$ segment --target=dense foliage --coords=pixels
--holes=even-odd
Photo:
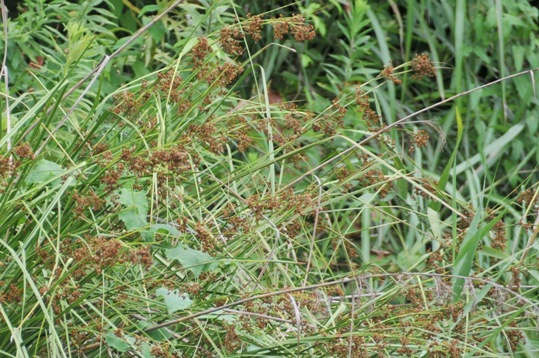
[[[285,356],[384,357],[536,356],[539,349],[537,236],[539,232],[538,117],[535,72],[539,67],[538,10],[530,2],[409,0],[381,2],[356,0],[298,1],[185,0],[149,2],[140,0],[26,1],[3,16],[0,148],[0,355],[8,357],[134,356],[141,357]]]

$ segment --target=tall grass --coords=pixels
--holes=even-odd
[[[186,13],[190,19],[174,46],[161,48],[149,64],[167,63],[144,71],[117,87],[116,69],[137,61],[132,57],[151,27],[147,26],[111,46],[91,39],[95,29],[82,19],[50,34],[61,33],[42,54],[54,53],[26,75],[17,72],[15,82],[9,80],[16,69],[5,57],[0,157],[0,354],[9,357],[138,356],[146,357],[213,356],[535,356],[537,349],[536,237],[538,232],[536,171],[524,172],[533,163],[533,154],[516,166],[522,190],[505,190],[502,184],[514,175],[499,176],[504,152],[530,123],[507,123],[502,136],[482,132],[478,154],[471,155],[471,105],[453,108],[445,121],[446,149],[439,125],[422,117],[459,99],[462,103],[499,85],[463,86],[450,95],[396,118],[406,108],[407,90],[440,86],[440,70],[427,54],[410,55],[413,30],[408,23],[405,37],[407,60],[396,66],[384,60],[375,72],[327,65],[335,76],[317,92],[306,91],[305,101],[276,100],[266,65],[274,56],[294,56],[316,42],[314,29],[300,14],[283,17],[242,16],[243,8],[217,0],[205,8],[196,3],[175,3],[168,8],[137,8],[142,13],[159,10],[163,24],[181,24]],[[347,27],[358,26],[346,37],[349,57],[362,56],[353,52],[368,24],[373,25],[380,56],[390,56],[391,46],[380,41],[384,38],[384,15],[358,1],[342,11]],[[10,44],[10,28],[4,28],[5,52]],[[107,54],[101,62],[94,55],[104,48]],[[458,61],[464,61],[463,50],[456,47]],[[533,69],[510,78],[535,74]],[[67,48],[67,56],[53,50]],[[455,10],[466,11],[464,1]],[[345,79],[335,70],[344,68]]]

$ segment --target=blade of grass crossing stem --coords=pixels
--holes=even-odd
[[[268,121],[267,127],[268,131],[268,141],[269,159],[271,163],[269,167],[270,173],[269,171],[271,190],[272,195],[275,194],[275,162],[273,142],[273,137],[272,130],[270,122],[271,115],[269,97],[267,83],[264,70],[265,69],[261,68],[261,74],[263,87],[264,99],[265,105],[266,117]]]
[[[388,36],[387,35],[377,18],[375,13],[370,9],[368,9],[367,12],[368,17],[371,22],[371,24],[376,36],[379,49],[380,58],[384,64],[388,64],[391,59],[389,48],[387,41]],[[387,119],[391,124],[395,119],[396,97],[395,88],[394,84],[390,81],[388,81],[388,90],[389,106],[385,106],[387,109]]]
[[[454,74],[455,84],[455,89],[456,93],[462,92],[463,66],[463,60],[464,52],[463,54],[464,31],[466,15],[466,0],[457,0],[456,4],[455,17],[455,70]],[[461,107],[461,99],[457,99],[456,102],[457,107]]]
[[[11,333],[11,337],[9,338],[10,344],[14,343],[17,349],[17,357],[21,357],[25,358],[29,357],[23,342],[20,332],[20,328],[16,327],[13,327],[6,313],[0,304],[0,317],[2,317],[9,330]],[[0,354],[5,354],[5,357],[9,355],[0,350]]]
[[[406,17],[406,31],[404,43],[404,61],[409,61],[410,59],[411,46],[412,42],[414,25],[416,17],[415,11],[411,11]],[[403,76],[402,81],[401,102],[405,102],[405,96],[407,92],[407,84],[408,76]],[[417,5],[415,4],[415,0],[407,0],[407,9],[415,9]]]
[[[9,140],[17,133],[27,124],[30,128],[34,127],[43,120],[39,118],[38,114],[59,90],[61,95],[66,89],[67,83],[61,82],[57,85],[45,95],[32,107],[25,114],[20,120],[18,120],[14,127],[11,128],[11,132],[3,137],[0,141],[0,147],[5,146],[6,142]],[[53,107],[57,107],[60,103],[57,100]],[[31,120],[35,120],[35,122],[29,125],[28,124]],[[25,135],[29,133],[28,129]],[[31,139],[30,143],[34,143]]]
[[[417,34],[426,40],[429,46],[431,60],[435,63],[441,63],[439,55],[437,49],[439,45],[439,41],[433,34],[423,15],[425,12],[425,4],[422,2],[419,10],[414,12],[415,17],[419,18],[420,26],[421,31]],[[445,89],[442,71],[436,71],[436,81],[439,93],[442,100],[445,99]]]
[[[486,146],[483,151],[485,156],[488,157],[488,165],[495,162],[499,156],[503,154],[503,150],[506,146],[510,145],[513,140],[526,128],[524,124],[518,123],[511,127],[500,137],[495,140],[491,143]],[[481,161],[481,154],[477,153],[472,157],[461,163],[456,166],[455,170],[453,175],[458,175],[464,172],[472,167]]]
[[[469,276],[471,271],[479,242],[494,226],[498,222],[503,218],[508,209],[505,209],[497,216],[487,224],[480,228],[479,227],[481,213],[478,211],[475,215],[464,239],[454,264],[455,270],[454,274],[458,276]],[[464,278],[455,278],[453,285],[454,300],[458,301],[462,293],[464,286]]]
[[[503,29],[503,22],[502,18],[503,12],[502,4],[501,0],[496,0],[495,4],[496,8],[496,16],[498,39],[498,58],[499,63],[498,67],[500,72],[500,78],[505,77],[504,52]],[[504,119],[506,123],[507,120],[507,116],[506,87],[505,81],[502,81],[501,85],[502,91],[503,113]]]
[[[467,276],[471,270],[480,237],[478,228],[481,217],[479,212],[475,214],[475,215],[468,229],[466,236],[465,236],[458,254],[454,263],[454,274],[456,275]],[[453,286],[454,300],[458,301],[462,293],[464,286],[464,278],[458,278],[454,280]]]
[[[448,162],[443,171],[438,183],[438,190],[443,191],[447,184],[450,175],[451,169],[455,166],[456,157],[463,133],[463,123],[458,108],[455,108],[457,127],[457,136],[455,146]],[[437,212],[440,210],[441,206],[440,202],[433,201],[429,206],[432,209]]]
[[[7,244],[4,240],[0,239],[0,243],[10,254],[12,259],[19,267],[24,278],[26,282],[29,286],[36,299],[38,304],[42,310],[43,317],[47,322],[49,326],[50,332],[51,337],[52,336],[53,340],[51,344],[55,343],[58,347],[62,347],[62,344],[58,335],[56,331],[56,326],[54,321],[50,314],[44,301],[30,273],[27,269],[27,265],[22,262],[20,258],[12,247]],[[65,353],[62,351],[62,357],[66,357]],[[23,251],[24,249],[22,246],[21,248]]]
[[[362,223],[361,238],[361,252],[363,264],[367,265],[370,261],[370,253],[371,247],[370,238],[371,216],[371,211],[370,206],[366,204],[362,212],[361,219]]]

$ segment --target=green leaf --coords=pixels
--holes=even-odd
[[[163,287],[156,290],[156,295],[164,297],[165,304],[167,308],[168,314],[172,314],[179,310],[183,310],[188,308],[192,305],[193,301],[190,299],[186,293],[179,294],[177,289],[172,291]]]
[[[463,123],[458,108],[455,109],[456,114],[457,128],[457,136],[455,146],[450,158],[441,175],[437,186],[440,191],[443,192],[448,181],[450,175],[451,169],[454,165],[459,146],[462,138],[463,132]],[[434,201],[428,206],[436,212],[439,212],[441,207],[441,203],[437,201],[435,203]]]
[[[480,251],[479,249],[479,253],[484,254],[484,255],[494,257],[498,259],[503,260],[507,259],[508,255],[506,253],[496,249],[489,247],[483,247]]]
[[[482,153],[478,153],[473,156],[464,162],[457,165],[453,171],[453,175],[457,175],[465,171],[481,161],[481,156],[489,157],[489,160],[492,161],[497,157],[501,155],[506,146],[512,142],[525,127],[524,123],[518,123],[513,126],[506,131],[503,135],[492,142],[485,147]]]
[[[158,22],[151,26],[148,30],[148,31],[156,43],[162,41],[167,31],[165,27],[162,22]],[[146,25],[152,21],[152,19],[148,17],[144,16],[142,19],[143,24]]]
[[[464,239],[454,264],[455,270],[454,268],[455,275],[462,276],[469,276],[472,269],[473,263],[476,255],[479,242],[493,228],[495,224],[503,218],[508,209],[506,208],[492,220],[481,228],[479,228],[480,216],[479,212],[475,215]],[[455,295],[455,301],[459,300],[464,287],[464,279],[458,277],[454,282],[453,287],[453,291]]]
[[[174,237],[179,237],[180,233],[176,228],[171,225],[167,224],[152,224],[149,230],[141,233],[143,237],[144,240],[152,240],[154,237],[156,233],[164,234],[166,235],[167,234]]]
[[[149,206],[148,201],[144,192],[134,190],[130,188],[121,188],[118,192],[119,197],[118,201],[126,207],[126,208],[119,213],[119,217],[124,223],[128,230],[136,230],[147,226],[147,214]]]
[[[305,68],[309,66],[313,62],[312,58],[305,54],[302,54],[301,57],[302,66]]]
[[[197,278],[203,272],[213,269],[217,266],[215,262],[213,262],[213,257],[206,253],[192,249],[179,243],[178,247],[167,249],[165,250],[165,254],[168,260],[178,260],[182,266],[186,269],[190,270]]]
[[[108,345],[113,348],[122,353],[127,351],[132,347],[136,340],[135,338],[128,335],[124,335],[124,339],[121,338],[116,336],[113,332],[109,332],[105,337],[105,339]]]
[[[62,175],[65,170],[59,165],[53,162],[44,159],[40,159],[37,163],[31,170],[26,178],[25,182],[28,184],[37,184],[46,182],[54,178]]]
[[[147,5],[143,7],[138,15],[140,17],[146,13],[149,12],[155,12],[159,11],[160,7],[159,5]]]
[[[454,265],[455,275],[462,276],[468,276],[471,270],[475,256],[479,241],[481,237],[478,227],[481,217],[479,212],[475,214],[475,215],[469,227],[460,249]],[[458,301],[464,287],[464,279],[458,278],[454,281],[453,290],[455,297],[455,301]]]
[[[151,352],[151,347],[147,342],[143,341],[142,341],[141,345],[141,349],[140,352],[144,358],[152,358],[154,357]]]
[[[149,336],[153,339],[157,341],[163,341],[168,340],[173,337],[172,333],[170,333],[170,331],[165,328],[161,328],[159,329],[153,330],[146,333]],[[149,327],[151,327],[156,324],[155,323],[151,323],[147,321],[140,321],[136,323],[138,324],[137,325],[140,330],[143,330]]]

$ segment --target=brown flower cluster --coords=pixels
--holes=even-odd
[[[238,206],[230,203],[229,202],[223,210],[222,218],[227,222],[226,230],[223,230],[223,234],[226,236],[233,236],[241,233],[246,234],[251,230],[250,220],[245,216],[240,214],[241,210]]]
[[[365,172],[359,179],[359,187],[365,187],[374,186],[381,183],[385,182],[385,177],[382,171],[378,169],[372,169]],[[378,189],[380,198],[385,198],[389,192],[391,185],[385,184],[384,186]]]
[[[336,178],[341,182],[344,182],[352,173],[352,171],[344,166],[341,166],[336,168],[335,173]],[[350,182],[346,182],[343,186],[343,189],[347,192],[351,190],[353,186],[353,184],[349,181]]]
[[[292,211],[296,214],[302,215],[316,207],[316,200],[310,193],[300,194],[295,194],[292,189],[288,189],[279,193],[272,197],[258,195],[257,193],[246,199],[248,206],[253,212],[257,218],[261,218],[266,212],[277,211],[281,210],[284,211]]]
[[[494,236],[492,240],[491,247],[498,250],[502,251],[505,249],[507,241],[506,226],[503,220],[501,219],[495,223],[492,230]],[[494,220],[496,216],[495,212],[488,210],[491,211],[488,216],[489,220]]]
[[[336,134],[336,130],[344,127],[344,117],[347,113],[347,109],[341,105],[339,99],[335,98],[332,102],[332,107],[335,109],[332,113],[324,115],[320,120],[313,124],[312,129],[316,132],[322,132],[328,136],[332,136]]]
[[[430,178],[425,177],[420,179],[419,178],[421,187],[425,190],[422,190],[416,187],[414,190],[414,194],[420,196],[424,198],[430,198],[431,196],[427,194],[430,193],[436,196],[438,193],[437,189],[438,183],[438,182]]]
[[[6,290],[2,293],[0,293],[0,304],[13,303],[19,303],[23,292],[18,286],[12,283],[13,284],[10,284],[7,290]],[[0,281],[0,287],[3,287],[6,283],[5,281]]]
[[[8,155],[0,155],[0,179],[4,179],[8,175],[18,168],[26,160],[34,160],[34,153],[32,149],[28,143],[23,143],[13,148],[12,152],[16,157],[11,157]],[[0,192],[2,190],[0,187]]]
[[[274,135],[274,139],[277,144],[281,146],[285,146],[287,145],[292,147],[291,149],[295,148],[292,143],[299,138],[306,132],[307,128],[305,125],[313,116],[309,113],[304,113],[297,110],[297,105],[293,103],[282,103],[278,106],[286,112],[281,122],[279,119],[272,118],[269,124],[277,130]],[[259,128],[268,136],[267,127],[267,121]]]
[[[24,143],[20,145],[19,145],[13,149],[14,154],[21,160],[26,159],[33,159],[34,153],[29,144],[28,143]]]
[[[203,223],[197,223],[195,226],[196,235],[199,241],[202,251],[207,252],[211,252],[214,250],[216,245],[216,241],[212,234],[206,227]]]
[[[91,188],[84,196],[77,191],[75,191],[73,195],[73,199],[75,200],[76,204],[74,211],[77,216],[82,216],[83,212],[87,209],[91,209],[95,212],[99,211],[103,206],[106,202],[106,199],[101,197],[95,193]]]
[[[517,203],[525,205],[531,205],[535,203],[539,202],[539,195],[536,195],[536,191],[534,191],[534,190],[530,188],[525,190],[520,193],[519,194],[516,200]]]
[[[263,24],[262,18],[260,15],[252,16],[251,14],[247,14],[248,19],[247,26],[247,32],[253,39],[256,43],[262,39],[261,34],[262,23]]]
[[[213,51],[206,38],[202,36],[199,39],[196,45],[192,48],[193,65],[197,70],[196,75],[198,79],[206,81],[209,85],[226,86],[233,82],[243,71],[243,67],[235,63],[227,62],[220,64],[213,63],[209,58]],[[220,42],[222,47],[228,52],[236,54],[239,50],[239,43],[235,40],[234,35],[236,30],[227,30],[223,29],[221,32],[221,37]]]
[[[237,144],[238,151],[242,153],[253,144],[253,140],[249,133],[249,125],[246,118],[239,116],[234,116],[230,117],[228,121],[229,123],[228,127],[231,128],[231,133],[230,131],[231,138],[236,140]]]
[[[300,42],[314,39],[316,33],[313,26],[305,24],[305,18],[301,15],[297,14],[292,16],[291,18],[285,18],[281,15],[278,19],[272,19],[273,22],[274,36],[275,39],[283,39],[285,34],[292,33],[296,41]]]
[[[436,69],[433,64],[428,54],[424,53],[420,55],[416,54],[410,64],[414,73],[411,77],[419,80],[425,77],[434,77],[436,74]]]
[[[10,162],[9,156],[0,156],[0,178],[2,178],[12,171],[14,169]]]
[[[413,153],[414,152],[416,147],[420,148],[425,147],[427,146],[429,138],[430,138],[428,134],[425,130],[419,130],[419,131],[413,134],[412,144],[410,145],[409,149],[409,153]]]
[[[142,133],[146,133],[155,126],[157,122],[156,118],[139,118],[140,111],[152,97],[153,93],[158,92],[161,98],[170,98],[170,101],[178,105],[178,113],[182,113],[188,110],[193,105],[186,94],[187,90],[180,75],[172,69],[157,74],[157,80],[152,85],[147,81],[142,81],[139,93],[125,92],[114,94],[114,104],[111,110],[117,115],[122,116],[138,125]],[[118,125],[123,126],[122,120]],[[198,49],[199,53],[204,50]]]
[[[390,63],[386,66],[384,68],[381,72],[381,76],[393,82],[394,84],[399,85],[403,82],[394,74],[394,68],[390,60]]]
[[[226,325],[225,328],[226,333],[224,341],[225,343],[224,345],[227,352],[231,353],[237,351],[241,346],[242,339],[239,337],[236,331],[236,327],[233,325]]]
[[[198,72],[197,75],[204,79],[208,84],[212,85],[216,85],[224,87],[232,83],[244,70],[242,66],[235,63],[230,62],[226,62],[220,65],[219,65],[211,70],[207,70],[207,68],[203,70]]]
[[[178,104],[178,113],[183,113],[189,110],[193,106],[186,93],[186,89],[181,76],[172,69],[165,72],[159,72],[157,76],[158,80],[156,85],[158,91],[165,98],[169,96],[172,102]],[[142,86],[142,90],[149,88],[148,83],[143,81]],[[149,90],[146,94],[149,95]]]
[[[379,115],[370,107],[369,98],[367,94],[358,86],[356,89],[355,98],[356,104],[358,107],[358,111],[363,114],[363,119],[367,125],[367,127],[370,131],[375,132],[380,129],[381,120]]]
[[[150,175],[153,173],[157,173],[159,179],[163,179],[167,177],[180,175],[187,171],[191,171],[191,162],[195,163],[195,165],[198,165],[198,157],[194,157],[181,143],[171,148],[162,149],[153,151],[150,155],[143,154],[135,157],[129,156],[128,159],[128,168],[139,177]]]
[[[72,276],[76,280],[84,279],[90,272],[95,272],[99,274],[104,270],[117,264],[122,264],[128,262],[135,264],[140,264],[147,269],[151,266],[153,261],[148,248],[144,247],[138,249],[126,247],[121,240],[110,238],[87,236],[84,240],[80,239],[64,239],[59,250],[64,258],[73,258],[77,266]],[[45,267],[50,268],[54,267],[55,260],[55,256],[50,254],[53,250],[47,247],[43,247],[38,245],[35,249],[39,259]]]
[[[196,68],[202,67],[207,57],[213,52],[211,47],[208,42],[207,38],[203,36],[200,36],[197,43],[192,49],[192,53],[193,63]]]
[[[237,29],[232,28],[227,26],[221,29],[219,42],[224,51],[232,55],[239,56],[243,53],[244,49],[241,45],[240,39],[243,39],[243,34]]]
[[[188,128],[187,132],[187,136],[192,140],[196,139],[204,146],[208,148],[212,152],[216,154],[221,154],[223,151],[223,147],[227,140],[226,136],[222,133],[217,133],[219,132],[215,124],[211,122],[211,120],[207,118],[206,122],[200,125],[192,125]]]

